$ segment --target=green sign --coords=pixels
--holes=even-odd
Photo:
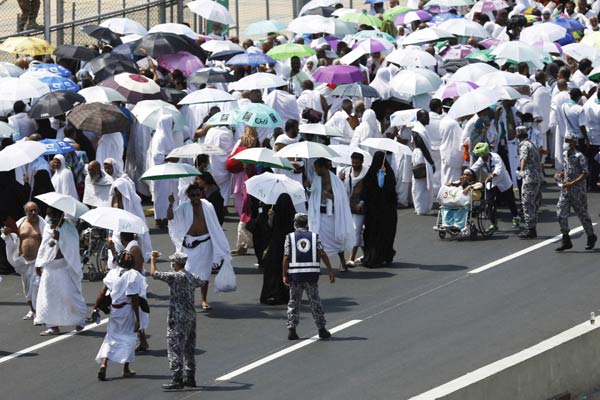
[[[206,24],[206,33],[208,34],[212,33],[213,29],[213,21],[208,20]],[[229,0],[215,0],[218,4],[222,5],[226,8],[229,9]],[[223,25],[223,29],[222,33],[228,36],[229,34],[229,26],[227,25]]]

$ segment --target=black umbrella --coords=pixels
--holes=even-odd
[[[106,53],[90,61],[89,64],[90,68],[94,75],[94,79],[96,83],[100,82],[113,76],[124,72],[137,74],[139,72],[136,65],[132,60],[122,56],[110,53]]]
[[[124,131],[129,125],[129,119],[123,114],[119,108],[111,104],[95,103],[87,103],[76,107],[67,115],[67,120],[72,123],[75,128],[101,134]]]
[[[123,43],[120,36],[109,29],[98,25],[86,25],[81,28],[82,31],[88,35],[97,39],[108,43],[112,46],[118,45]]]
[[[165,87],[161,88],[161,98],[165,101],[173,105],[177,105],[187,94],[186,92],[173,88],[168,88]]]
[[[303,15],[318,15],[326,17],[331,17],[332,13],[336,10],[334,7],[318,7],[306,11]]]
[[[43,119],[62,115],[71,110],[78,105],[86,102],[84,97],[70,90],[60,90],[47,93],[39,98],[32,106],[31,110],[28,112],[29,116],[35,119]]]
[[[389,119],[390,115],[397,111],[410,109],[414,107],[407,101],[399,98],[393,97],[388,98],[390,99],[382,100],[377,100],[372,103],[371,108],[376,114],[377,119],[381,120],[385,118]]]
[[[99,55],[98,51],[85,47],[81,46],[69,45],[62,45],[57,47],[54,53],[55,56],[66,59],[70,59],[84,61],[89,61],[93,59]]]
[[[163,32],[157,32],[148,34],[138,40],[132,48],[134,55],[141,56],[149,55],[153,57],[157,57],[163,55],[175,54],[180,51],[186,51],[192,54],[197,55],[199,47],[195,42],[186,36]]]
[[[239,54],[243,54],[244,52],[240,50],[225,50],[227,51],[222,51],[214,53],[210,56],[208,58],[209,61],[226,61],[233,57],[234,56]]]
[[[187,82],[194,85],[199,86],[203,84],[212,83],[225,83],[232,82],[236,80],[234,76],[227,71],[219,68],[205,68],[197,71],[188,77]]]

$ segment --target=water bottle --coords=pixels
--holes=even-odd
[[[332,199],[327,199],[326,202],[326,215],[330,216],[333,215],[333,203]]]

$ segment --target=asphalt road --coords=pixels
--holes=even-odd
[[[598,251],[584,251],[585,236],[577,235],[573,251],[556,255],[553,243],[477,274],[470,271],[559,234],[555,217],[556,187],[547,187],[536,241],[520,241],[507,223],[500,225],[501,231],[489,240],[463,241],[440,240],[432,229],[435,217],[418,217],[410,210],[400,210],[395,263],[386,268],[370,270],[359,267],[339,276],[332,286],[322,278],[320,288],[329,328],[354,320],[362,321],[335,334],[331,340],[315,342],[224,382],[215,379],[294,344],[286,340],[285,307],[260,305],[258,301],[262,280],[252,255],[234,258],[238,281],[238,293],[208,295],[214,310],[198,313],[197,372],[198,389],[172,393],[163,392],[159,386],[170,378],[165,345],[167,286],[150,279],[151,324],[149,328],[151,352],[137,356],[134,368],[139,375],[131,379],[120,379],[121,366],[110,364],[108,370],[109,382],[96,381],[97,365],[94,360],[107,325],[102,325],[0,364],[3,400],[43,398],[49,399],[184,399],[188,398],[233,399],[242,396],[246,399],[407,399],[485,365],[531,346],[585,320],[600,304],[596,282],[600,281]],[[48,340],[39,336],[40,329],[20,319],[26,310],[17,276],[5,276],[0,286],[0,358]],[[309,310],[305,304],[298,332],[305,339],[317,334]],[[165,255],[173,250],[165,234],[152,233],[153,245]],[[84,281],[84,293],[88,304],[94,301],[100,283]],[[588,198],[593,221],[598,220],[600,194],[593,193]],[[235,222],[226,222],[227,235],[233,242]],[[579,226],[578,219],[571,217],[572,228]],[[167,269],[169,264],[162,262],[158,268]],[[508,222],[508,213],[501,213]]]

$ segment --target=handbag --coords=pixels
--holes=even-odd
[[[244,167],[242,162],[233,158],[236,154],[242,151],[247,149],[248,148],[244,146],[240,146],[227,158],[225,166],[226,170],[231,173],[239,173],[243,171]]]
[[[417,179],[421,179],[426,178],[427,174],[426,165],[425,163],[420,163],[418,164],[413,166],[412,169],[412,173],[414,178]]]
[[[305,108],[302,112],[302,118],[305,119],[310,123],[318,123],[322,121],[323,113],[316,110],[312,108]]]

